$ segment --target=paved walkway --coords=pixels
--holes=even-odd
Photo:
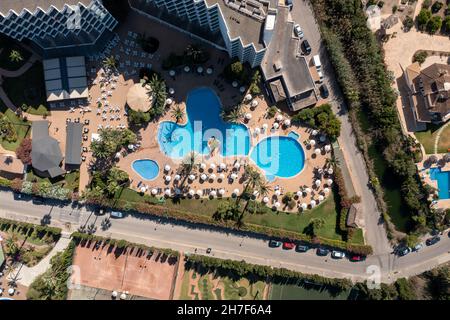
[[[48,255],[36,265],[30,268],[25,266],[23,266],[19,273],[18,280],[19,283],[25,286],[30,286],[33,281],[40,275],[44,273],[50,266],[50,262],[52,257],[53,257],[58,253],[66,249],[70,242],[70,234],[65,233],[63,232],[62,236]]]

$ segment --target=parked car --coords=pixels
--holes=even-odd
[[[319,256],[324,256],[328,255],[329,251],[328,249],[319,247],[318,249],[317,247],[316,254]]]
[[[296,251],[299,252],[307,252],[310,248],[309,246],[305,245],[298,244],[296,247]]]
[[[13,196],[15,200],[19,200],[23,199],[23,194],[18,192],[15,192],[14,191]]]
[[[320,87],[320,92],[322,97],[326,99],[329,95],[329,91],[327,86],[325,85],[327,84],[322,84]]]
[[[289,242],[284,242],[283,245],[283,249],[288,250],[294,249],[295,247],[295,243]]]
[[[106,209],[101,207],[96,207],[94,211],[95,215],[101,216],[106,214]]]
[[[308,55],[311,53],[311,49],[312,50],[310,45],[308,41],[305,39],[302,43],[303,48],[306,55]]]
[[[37,196],[33,197],[33,201],[32,199],[33,204],[39,204],[37,205],[44,204],[44,200],[45,201],[43,197]]]
[[[345,257],[345,253],[340,251],[333,250],[331,254],[332,258],[337,259],[343,259]]]
[[[124,218],[124,214],[122,212],[116,211],[112,211],[110,214],[111,217],[116,218]]]
[[[403,256],[407,255],[411,251],[409,247],[401,247],[397,249],[397,252],[399,256]]]
[[[295,24],[294,27],[294,31],[297,36],[301,39],[304,37],[304,34],[299,24]]]
[[[365,260],[365,256],[360,255],[356,254],[352,255],[351,255],[349,259],[349,260],[353,262],[357,262],[364,261]]]
[[[280,247],[282,244],[282,242],[281,241],[271,240],[269,242],[269,247],[276,248],[276,247]]]
[[[430,238],[426,240],[426,245],[429,246],[433,245],[440,241],[441,240],[439,236],[435,236],[435,237]]]
[[[412,248],[412,251],[418,252],[419,250],[423,248],[423,245],[424,244],[420,243],[416,245]]]

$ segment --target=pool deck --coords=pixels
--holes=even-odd
[[[438,189],[438,181],[436,180],[432,180],[430,177],[429,170],[432,168],[438,168],[437,164],[430,167],[425,168],[424,165],[424,161],[423,161],[417,164],[419,172],[419,174],[423,182],[423,183],[427,184],[436,189]],[[434,209],[449,209],[450,207],[450,199],[438,199],[434,205],[433,206]],[[450,163],[448,163],[443,166],[444,167],[440,167],[442,172],[446,171],[450,171]]]
[[[171,97],[174,102],[169,108],[173,108],[178,105],[185,109],[185,101],[189,92],[195,88],[204,87],[212,88],[220,99],[223,107],[235,106],[242,101],[245,94],[240,94],[239,88],[234,88],[218,76],[230,60],[227,53],[205,46],[212,58],[203,65],[205,71],[210,66],[214,71],[212,75],[205,73],[199,74],[194,70],[188,73],[184,72],[182,68],[176,69],[177,74],[173,77],[161,68],[162,59],[172,52],[181,54],[187,46],[195,41],[187,36],[132,12],[125,23],[121,25],[117,31],[122,41],[129,39],[128,32],[143,33],[161,38],[160,46],[156,54],[150,58],[140,58],[142,50],[138,47],[131,48],[132,54],[126,55],[118,49],[126,45],[120,44],[112,50],[111,55],[120,55],[119,64],[131,59],[131,66],[119,67],[119,76],[114,89],[111,84],[102,88],[98,83],[101,76],[102,61],[87,61],[87,69],[95,68],[95,74],[89,74],[89,80],[94,82],[89,87],[91,102],[89,106],[91,112],[84,113],[76,106],[72,113],[68,107],[60,108],[53,108],[51,115],[46,118],[50,121],[50,135],[57,139],[64,155],[66,136],[66,118],[80,118],[80,123],[89,120],[89,129],[88,140],[83,142],[83,147],[90,147],[92,134],[97,133],[99,125],[111,124],[114,128],[119,125],[128,125],[125,113],[126,98],[129,88],[139,81],[138,74],[129,73],[131,69],[140,70],[133,64],[142,63],[152,63],[152,68],[164,77],[168,88],[173,88],[175,92]],[[292,126],[280,129],[255,136],[253,129],[265,123],[271,128],[276,118],[266,119],[267,104],[263,96],[257,98],[258,106],[251,111],[249,104],[245,104],[244,109],[252,114],[252,120],[243,123],[251,129],[251,145],[255,146],[259,141],[270,135],[288,135],[292,130],[301,136],[299,140],[305,151],[305,166],[301,173],[289,179],[275,178],[270,184],[273,188],[278,185],[283,193],[298,191],[300,187],[309,187],[314,191],[298,200],[298,203],[303,202],[310,203],[311,199],[317,199],[325,186],[325,175],[319,188],[314,187],[314,167],[322,168],[330,154],[314,155],[314,148],[306,147],[304,142],[312,137],[309,129]],[[140,130],[141,142],[140,149],[119,160],[118,166],[127,172],[132,180],[131,187],[137,190],[137,186],[140,181],[152,188],[172,188],[174,180],[168,185],[164,180],[165,173],[161,172],[155,180],[145,182],[132,168],[132,162],[141,159],[151,159],[157,161],[161,171],[167,163],[172,167],[170,174],[174,175],[180,162],[169,158],[161,152],[157,139],[158,126],[161,121],[174,121],[168,108],[164,117]],[[241,177],[245,166],[241,166],[238,172],[239,177],[233,182],[226,181],[200,182],[198,178],[191,184],[186,185],[190,190],[226,188],[225,198],[230,196],[232,191],[237,188],[242,192],[245,187]],[[97,100],[107,91],[112,93],[106,98],[110,105],[120,107],[120,119],[110,120],[111,113],[107,112],[107,119],[102,119],[102,115],[97,114]],[[224,159],[218,155],[202,157],[206,164],[226,162],[228,167],[225,173],[230,174],[235,160],[246,164],[252,163],[249,157],[228,157]],[[89,151],[82,154],[87,158],[80,166],[80,193],[85,190],[89,182],[88,164],[92,161],[92,155]],[[40,116],[27,115],[30,120],[42,120]],[[280,202],[282,197],[271,197],[271,203]],[[220,64],[220,58],[225,61]],[[282,211],[288,209],[281,207]],[[159,37],[164,33],[164,38]]]

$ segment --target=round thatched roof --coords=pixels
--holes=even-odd
[[[152,103],[152,96],[148,93],[151,89],[148,84],[143,87],[141,83],[137,83],[130,88],[127,95],[127,103],[130,108],[135,111],[139,111],[146,112],[150,110]]]

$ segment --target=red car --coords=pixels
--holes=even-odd
[[[350,261],[357,262],[363,261],[365,258],[364,256],[358,255],[353,255],[350,257]]]
[[[288,250],[294,249],[295,247],[295,243],[288,242],[284,242],[283,245],[283,249]]]

